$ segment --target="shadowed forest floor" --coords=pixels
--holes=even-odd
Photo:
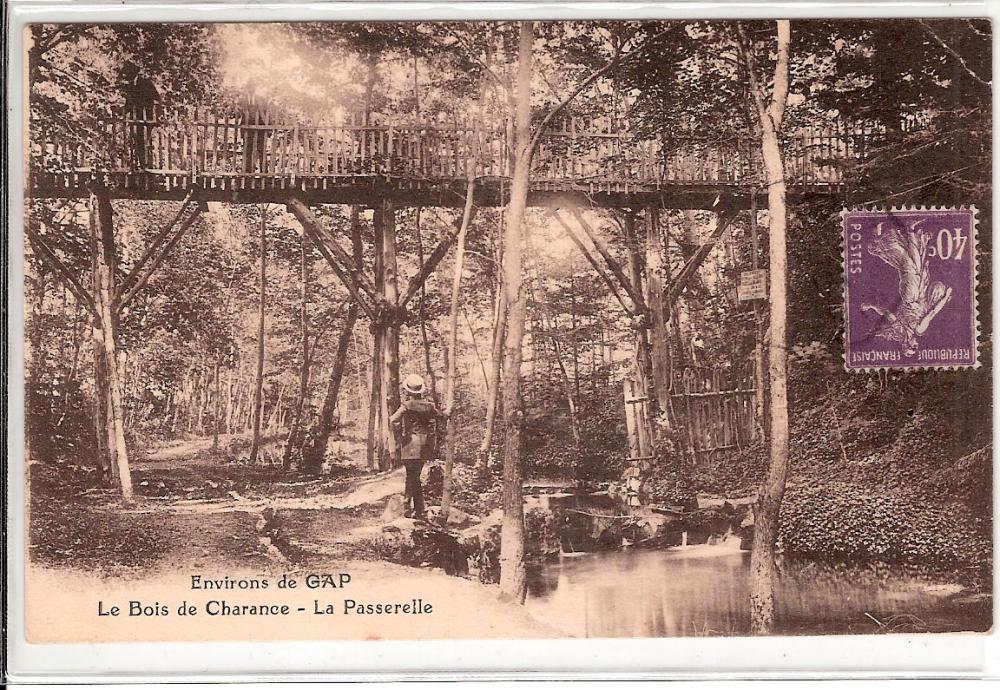
[[[352,572],[367,573],[385,586],[409,587],[418,575],[431,592],[461,587],[462,597],[478,609],[491,611],[483,629],[502,630],[504,636],[534,636],[555,634],[521,608],[498,605],[495,588],[475,582],[475,572],[460,579],[451,575],[464,573],[464,566],[449,568],[455,536],[463,527],[475,530],[479,517],[447,532],[400,517],[397,510],[404,479],[402,470],[371,474],[349,463],[337,467],[332,476],[314,478],[284,473],[280,467],[228,461],[212,452],[210,438],[166,445],[135,462],[134,475],[138,499],[133,507],[123,509],[114,490],[93,488],[92,475],[69,463],[34,464],[30,530],[32,565],[52,577],[57,569],[68,577],[109,582],[132,582],[140,589],[196,572],[235,573],[317,572],[350,567]],[[991,609],[990,594],[956,585],[948,596],[963,620],[988,621]],[[939,620],[884,621],[866,632],[913,632],[954,629],[954,616]],[[787,634],[832,632],[810,624]],[[702,495],[699,501],[710,507],[723,500]],[[926,574],[927,583],[950,581],[938,575]]]
[[[127,582],[129,598],[156,597],[166,588],[179,588],[191,573],[238,574],[261,576],[313,572],[349,572],[355,580],[366,583],[362,593],[384,592],[383,596],[428,596],[438,603],[447,597],[449,607],[477,611],[477,616],[455,625],[429,623],[420,637],[554,637],[557,633],[521,609],[497,602],[497,589],[450,576],[434,564],[414,562],[412,566],[386,562],[383,514],[391,496],[401,493],[404,479],[403,470],[369,475],[352,470],[353,479],[289,477],[277,467],[214,463],[202,440],[151,454],[148,461],[136,463],[134,475],[138,497],[134,507],[123,508],[112,490],[88,488],[84,482],[68,483],[66,478],[88,476],[68,467],[35,465],[33,500],[29,521],[33,586],[49,591],[48,600],[67,588],[109,592]],[[391,538],[406,530],[420,529],[413,520],[394,518],[385,536]],[[315,637],[315,632],[296,633],[294,627],[286,636]]]

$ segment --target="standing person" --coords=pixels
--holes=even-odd
[[[402,383],[406,398],[388,420],[394,426],[402,425],[402,446],[401,455],[406,471],[405,496],[406,509],[403,515],[420,519],[425,519],[423,493],[420,476],[424,463],[435,457],[436,421],[444,416],[436,407],[434,403],[423,398],[425,387],[423,378],[415,374],[409,374]]]
[[[159,93],[151,80],[140,72],[138,65],[133,62],[126,62],[122,71],[126,113],[126,117],[129,122],[130,144],[130,162],[133,167],[143,169],[149,167],[148,139],[155,121]]]
[[[256,81],[251,80],[248,84],[244,95],[240,103],[239,124],[242,132],[243,146],[243,172],[247,173],[258,172],[264,172],[265,153],[267,132],[262,126],[266,124],[266,116],[268,109],[268,102],[257,93],[258,89]]]

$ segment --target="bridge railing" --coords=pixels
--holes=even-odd
[[[192,108],[113,116],[99,123],[95,135],[86,140],[53,135],[31,146],[31,170],[49,173],[73,172],[149,173],[175,176],[394,177],[434,180],[465,179],[471,173],[478,177],[510,176],[509,125],[501,120],[388,121],[345,113],[317,123],[302,122],[265,112],[254,118],[245,113]],[[733,134],[710,137],[701,132],[682,130],[658,140],[635,137],[619,123],[605,118],[565,118],[552,125],[541,138],[533,169],[533,181],[572,181],[599,185],[603,183],[761,185],[762,167],[757,147],[750,137]],[[841,185],[869,147],[873,132],[841,127],[802,129],[786,137],[786,173],[791,182],[807,186]]]

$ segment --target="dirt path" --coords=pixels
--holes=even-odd
[[[403,492],[404,469],[400,469],[378,474],[348,483],[346,490],[338,493],[306,496],[282,496],[263,498],[247,498],[234,491],[225,499],[181,499],[170,503],[158,504],[151,502],[142,502],[124,512],[135,514],[170,512],[209,514],[233,512],[247,512],[256,513],[268,508],[275,510],[343,510],[383,501],[391,495]],[[319,480],[296,483],[285,482],[285,486],[303,486],[314,483]]]
[[[523,607],[498,602],[496,587],[449,575],[437,568],[409,567],[377,559],[383,512],[388,497],[403,492],[403,470],[399,470],[344,483],[337,493],[249,499],[238,495],[222,499],[157,501],[146,498],[128,511],[110,503],[96,510],[129,534],[144,534],[152,553],[143,565],[102,569],[30,566],[28,595],[32,601],[27,625],[32,642],[150,640],[386,639],[531,638],[560,636],[555,630],[530,616]],[[207,614],[209,602],[290,606],[287,616],[224,617]],[[349,574],[349,588],[278,588],[277,583],[288,576],[304,583],[310,574]],[[164,607],[169,614],[153,616],[97,617],[98,606],[120,605],[126,611],[133,601]],[[417,599],[432,609],[424,614],[357,614],[354,605],[411,603]],[[267,588],[206,590],[193,587],[193,578],[268,581]],[[173,615],[182,602],[198,607],[202,615],[195,617]],[[174,449],[153,462],[185,463],[185,455]],[[362,540],[350,537],[360,532],[368,536]]]

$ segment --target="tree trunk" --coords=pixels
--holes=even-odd
[[[571,429],[576,450],[579,451],[582,446],[582,439],[579,424],[577,405],[573,388],[568,371],[563,361],[561,345],[555,335],[555,327],[553,323],[547,323],[545,313],[547,308],[543,307],[542,316],[542,328],[552,334],[550,338],[552,345],[554,361],[557,369],[563,393],[566,399],[570,415]]]
[[[196,406],[195,402],[197,387],[196,385],[198,374],[196,370],[192,369],[188,374],[186,379],[185,386],[186,393],[185,396],[186,408],[185,413],[187,418],[186,427],[188,434],[193,434],[196,414]]]
[[[233,371],[231,367],[227,367],[227,382],[226,387],[227,393],[226,397],[225,418],[226,435],[230,435],[232,431],[233,397],[234,390],[233,383]]]
[[[437,404],[437,381],[432,363],[431,348],[426,323],[425,301],[426,297],[426,281],[421,283],[418,305],[418,318],[422,344],[423,348],[424,368],[430,388],[430,398]],[[425,262],[421,229],[421,208],[417,206],[415,225],[419,267],[419,271],[423,270]],[[414,63],[416,71],[416,57]]]
[[[215,389],[214,398],[213,427],[213,453],[218,453],[219,449],[219,441],[221,417],[221,393],[220,362],[216,353],[216,361],[214,367],[214,385]]]
[[[197,427],[199,435],[204,435],[205,430],[204,419],[206,410],[210,401],[210,395],[208,374],[205,370],[199,377],[200,386],[198,390],[198,398],[199,402],[197,412]]]
[[[97,460],[96,464],[106,482],[113,483],[118,481],[118,470],[117,461],[113,449],[113,432],[109,422],[110,405],[106,369],[106,356],[100,319],[95,317],[92,326],[95,391],[95,399],[93,412],[96,438]]]
[[[339,337],[334,361],[331,370],[324,399],[317,422],[311,434],[311,444],[302,446],[302,456],[301,467],[303,472],[316,474],[320,472],[330,437],[335,427],[335,419],[334,414],[337,409],[344,371],[347,364],[349,346],[353,338],[354,330],[360,309],[356,303],[352,303],[349,307],[342,332]],[[352,209],[351,222],[351,230],[354,260],[357,267],[362,267],[362,241],[357,207]],[[370,419],[369,430],[372,434],[373,415]],[[368,465],[371,467],[371,457]]]
[[[369,467],[378,470],[386,470],[387,444],[384,429],[387,390],[385,384],[385,342],[387,338],[388,321],[392,315],[386,314],[384,306],[385,284],[385,228],[380,208],[374,208],[373,215],[374,256],[374,278],[376,301],[383,301],[383,307],[376,307],[375,318],[371,325],[374,342],[371,375],[373,396],[370,402],[369,431],[368,443]]]
[[[45,332],[42,323],[44,312],[44,304],[49,284],[48,278],[49,272],[44,264],[38,270],[35,290],[32,295],[33,309],[32,307],[31,334],[25,365],[27,366],[30,389],[35,390],[45,365],[45,358],[42,349],[43,336]]]
[[[457,417],[454,413],[456,377],[457,342],[461,284],[464,265],[465,242],[468,228],[472,216],[475,187],[474,176],[471,171],[467,184],[466,199],[462,222],[457,238],[452,285],[449,321],[448,362],[444,409],[447,421],[445,462],[443,482],[441,510],[441,522],[446,525],[452,501],[452,474],[455,458],[457,435]]]
[[[265,427],[269,433],[275,431],[280,428],[280,423],[282,418],[283,404],[282,406],[285,388],[284,384],[279,382],[277,386],[277,396],[273,408],[268,416],[268,420]]]
[[[522,339],[524,334],[526,306],[522,288],[522,256],[523,226],[527,200],[532,152],[530,131],[533,21],[521,21],[520,29],[516,91],[515,155],[511,194],[508,208],[503,263],[505,295],[508,319],[504,348],[503,391],[505,442],[503,473],[503,519],[501,531],[500,576],[501,598],[523,605],[526,593],[523,499],[522,495],[521,432],[523,421],[521,386]]]
[[[754,433],[756,438],[761,439],[765,437],[764,426],[765,390],[764,369],[765,365],[764,344],[764,322],[758,301],[754,299],[753,304],[755,331],[754,366]],[[754,270],[758,269],[759,257],[758,221],[757,217],[756,190],[751,190],[750,213],[750,228],[752,259],[751,265]]]
[[[537,267],[530,275],[531,284],[538,287],[539,293],[529,290],[533,300],[538,306],[538,314],[541,327],[540,331],[549,334],[551,365],[554,365],[559,383],[567,402],[575,450],[579,451],[582,445],[582,439],[579,424],[577,403],[573,383],[563,359],[563,349],[557,336],[558,324],[557,318],[549,310],[548,298],[544,287],[538,279]],[[532,245],[530,234],[525,233],[525,245],[530,257],[536,256],[535,251]],[[575,344],[575,314],[573,331]],[[549,372],[551,379],[551,368]]]
[[[480,367],[480,371],[483,378],[484,385],[488,386],[489,382],[489,374],[479,346],[476,332],[470,319],[466,308],[463,305],[461,308],[462,316],[465,322],[473,349],[473,352]]]
[[[356,424],[360,424],[360,420],[362,412],[365,408],[366,403],[365,392],[366,388],[363,368],[361,363],[362,359],[362,353],[360,341],[355,332],[352,338],[353,349],[352,355],[355,371],[355,384],[357,401]]]
[[[254,398],[253,405],[253,438],[249,456],[249,464],[254,464],[257,460],[260,448],[263,399],[263,381],[265,346],[266,271],[267,256],[266,251],[266,206],[261,206],[261,212],[259,238],[260,246],[260,279],[257,354],[257,361]]]
[[[765,636],[773,631],[774,617],[775,543],[778,531],[780,512],[788,471],[788,436],[786,324],[786,286],[787,276],[786,231],[787,217],[785,177],[779,134],[788,93],[790,28],[789,20],[778,20],[777,54],[770,105],[765,106],[763,90],[757,76],[752,42],[747,39],[743,26],[739,26],[741,42],[747,63],[750,87],[760,126],[761,145],[768,187],[770,341],[768,347],[768,373],[770,393],[770,454],[768,472],[754,507],[755,523],[751,560],[750,591],[751,633]]]
[[[373,341],[370,373],[369,371],[370,385],[368,429],[367,464],[369,470],[375,470],[380,468],[383,449],[380,420],[380,416],[383,397],[381,393],[382,350],[383,332],[377,325],[373,323]]]
[[[77,317],[75,320],[73,328],[73,346],[72,355],[66,376],[64,388],[69,384],[76,381],[77,377],[81,349],[86,329],[86,321],[85,314],[77,304]],[[59,421],[57,426],[60,426],[68,413],[70,408],[71,400],[67,389],[67,393],[63,395],[61,412]]]
[[[401,449],[396,439],[394,430],[389,423],[389,417],[400,406],[399,373],[399,337],[400,329],[396,309],[398,305],[398,272],[396,254],[395,211],[391,202],[383,201],[380,209],[376,209],[376,225],[381,225],[382,250],[383,295],[388,311],[383,328],[384,336],[382,345],[383,365],[381,373],[382,381],[382,390],[380,414],[380,424],[383,452],[379,469],[386,470],[399,466]]]
[[[323,403],[317,423],[312,434],[311,444],[302,448],[301,469],[305,474],[318,474],[321,470],[323,461],[330,437],[336,425],[334,414],[337,408],[344,371],[347,365],[348,348],[351,341],[359,309],[358,305],[352,303],[349,307],[343,329],[339,337],[334,361],[331,370]]]
[[[575,265],[571,258],[570,265],[570,271],[569,282],[571,305],[571,331],[572,335],[571,346],[571,352],[573,368],[573,386],[574,408],[578,405],[580,396],[580,369],[579,360],[578,325],[575,270]]]
[[[97,430],[107,439],[108,464],[118,482],[124,503],[133,502],[133,490],[125,436],[121,382],[118,375],[117,342],[117,320],[112,312],[111,301],[114,290],[114,273],[116,266],[113,225],[113,212],[110,199],[102,192],[91,192],[89,203],[89,221],[92,265],[94,280],[94,298],[98,313],[94,327],[95,349],[95,359],[101,362],[94,367],[100,374],[101,391],[98,395],[99,405],[103,406],[104,425]]]
[[[308,308],[308,270],[306,256],[306,237],[303,231],[300,242],[300,281],[301,285],[300,318],[300,349],[301,353],[299,386],[293,410],[291,423],[283,454],[282,464],[285,472],[291,468],[294,449],[301,448],[301,433],[304,409],[309,385],[311,358],[309,347]],[[357,213],[356,209],[352,209],[352,225],[356,223]]]
[[[493,336],[486,406],[486,415],[484,435],[479,450],[479,457],[477,461],[480,470],[485,470],[493,440],[498,403],[507,317],[507,301],[502,276],[498,282],[496,312],[493,327]]]

